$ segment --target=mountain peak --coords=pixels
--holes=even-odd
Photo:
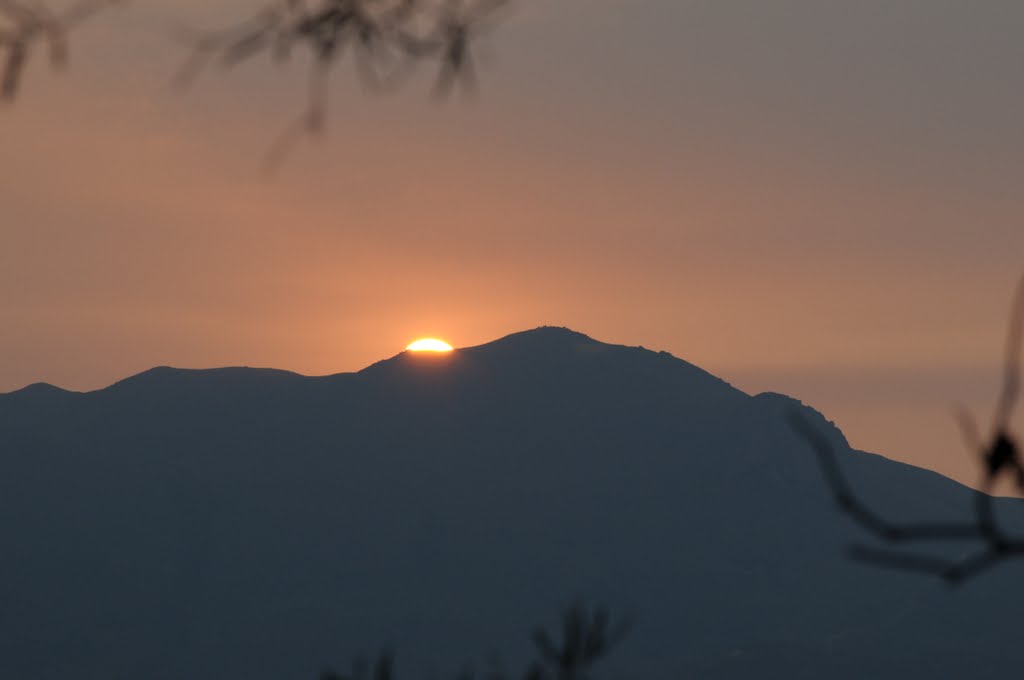
[[[43,382],[37,382],[14,391],[0,395],[1,396],[17,396],[23,398],[59,398],[65,395],[75,394],[74,393],[51,384]]]
[[[799,414],[805,418],[819,431],[827,435],[842,449],[850,448],[849,442],[844,434],[834,421],[830,420],[820,411],[804,403],[800,400],[784,394],[769,391],[757,394],[753,397],[754,401],[764,407],[776,417],[784,420],[795,414]]]
[[[466,349],[473,349],[485,347],[520,347],[537,349],[541,348],[564,347],[577,347],[582,344],[597,345],[604,344],[584,334],[565,327],[551,326],[541,326],[534,329],[513,333],[493,341]]]
[[[25,387],[17,391],[26,394],[46,394],[67,393],[68,391],[46,382],[36,382]]]
[[[376,363],[358,373],[364,377],[389,375],[399,389],[408,389],[405,379],[424,380],[435,386],[441,381],[472,381],[499,385],[526,380],[528,376],[543,375],[544,384],[554,381],[569,384],[615,384],[627,391],[641,382],[649,381],[651,388],[686,392],[695,400],[735,399],[747,396],[723,380],[684,360],[665,352],[652,351],[641,346],[630,346],[603,342],[566,327],[543,326],[514,333],[484,344],[460,348],[450,353],[424,356],[420,353],[407,351]]]
[[[153,392],[174,393],[182,390],[189,391],[197,389],[222,389],[251,388],[256,386],[278,384],[283,381],[301,380],[304,376],[285,370],[242,366],[199,369],[158,366],[121,380],[105,388],[100,392],[130,394],[140,392]]]

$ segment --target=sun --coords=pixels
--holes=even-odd
[[[413,342],[406,347],[406,351],[421,352],[449,352],[453,351],[453,347],[445,341],[434,338],[422,338]]]

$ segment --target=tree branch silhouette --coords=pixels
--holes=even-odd
[[[476,75],[472,52],[473,41],[511,4],[511,0],[320,0],[309,6],[301,0],[283,0],[245,20],[215,33],[178,30],[178,37],[189,46],[190,54],[174,81],[181,87],[188,87],[202,72],[215,63],[227,68],[262,54],[277,62],[287,61],[296,48],[306,50],[311,58],[307,102],[302,113],[271,146],[266,158],[268,169],[276,168],[300,139],[323,133],[328,106],[327,78],[348,55],[360,81],[370,92],[391,92],[406,81],[420,61],[436,62],[438,71],[432,92],[443,99],[459,89],[468,94],[476,90]]]
[[[966,542],[974,545],[971,552],[959,559],[945,559],[904,550],[853,545],[850,551],[852,559],[879,566],[937,575],[952,584],[960,583],[1010,558],[1024,557],[1024,537],[1010,536],[999,523],[993,509],[995,485],[1002,479],[1009,478],[1020,492],[1024,494],[1024,467],[1016,440],[1010,431],[1010,421],[1019,398],[1022,342],[1024,334],[1024,277],[1017,286],[1011,309],[1006,345],[1002,387],[989,435],[981,437],[974,417],[964,408],[957,409],[957,418],[968,450],[978,459],[983,471],[979,489],[974,492],[974,514],[964,522],[902,523],[886,519],[861,500],[845,476],[835,451],[829,439],[798,412],[790,413],[789,424],[815,451],[825,479],[840,510],[871,535],[889,545],[932,542]]]
[[[597,606],[591,611],[581,603],[566,608],[562,615],[560,636],[557,638],[541,628],[534,629],[531,637],[537,657],[520,676],[524,680],[587,680],[592,667],[604,658],[625,639],[631,627],[627,620],[613,620],[605,607]],[[372,665],[363,657],[357,657],[352,664],[352,671],[341,673],[329,668],[322,672],[319,680],[395,680],[394,653],[386,650],[378,655]],[[486,676],[488,680],[509,680],[510,676],[499,670],[494,670]],[[464,671],[456,676],[457,680],[473,680],[475,676],[472,671]]]
[[[0,75],[0,100],[11,102],[18,94],[31,53],[39,45],[48,52],[48,60],[52,68],[61,69],[67,66],[70,52],[68,38],[70,31],[105,7],[118,4],[121,0],[82,0],[61,12],[54,12],[45,3],[23,0],[0,0],[0,57],[3,63]]]
[[[276,63],[287,61],[296,50],[306,51],[310,57],[306,102],[299,116],[272,142],[264,160],[267,170],[276,169],[301,139],[314,137],[324,132],[329,103],[328,77],[347,58],[353,63],[358,79],[368,91],[380,93],[394,91],[407,81],[419,63],[433,63],[437,71],[432,90],[434,96],[443,100],[458,91],[468,95],[477,91],[477,77],[472,48],[478,37],[495,25],[514,0],[277,0],[265,8],[222,29],[209,32],[180,27],[171,30],[174,37],[189,53],[172,82],[179,88],[186,88],[211,66],[230,67],[264,54]],[[46,4],[32,0],[0,0],[0,101],[12,101],[18,96],[31,53],[39,43],[49,52],[49,63],[55,68],[65,67],[69,59],[68,35],[71,30],[106,6],[121,4],[126,0],[81,0],[61,13],[50,10]]]

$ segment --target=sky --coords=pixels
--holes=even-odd
[[[347,64],[334,73],[325,138],[298,147],[272,179],[260,169],[265,150],[302,109],[306,74],[301,58],[283,67],[260,60],[207,73],[186,93],[170,85],[186,54],[171,27],[216,28],[262,3],[138,0],[97,18],[73,35],[70,70],[55,75],[34,61],[17,101],[0,112],[0,392],[43,380],[73,390],[94,390],[151,367],[270,366],[312,375],[357,370],[428,334],[465,347],[541,325],[567,326],[604,341],[670,351],[750,393],[773,390],[797,397],[836,421],[854,445],[974,483],[978,469],[964,452],[950,413],[957,403],[988,414],[998,390],[1006,321],[1013,288],[1024,270],[1024,94],[1019,73],[1024,57],[1024,4],[1014,1],[525,0],[479,47],[481,92],[474,99],[432,100],[428,69],[396,95],[366,93]]]

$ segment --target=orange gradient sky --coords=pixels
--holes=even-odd
[[[36,63],[19,100],[0,114],[0,392],[42,380],[73,389],[94,389],[152,366],[266,365],[313,374],[357,370],[429,335],[465,347],[539,325],[565,325],[601,340],[671,351],[749,392],[775,390],[800,398],[836,421],[856,446],[975,481],[948,412],[954,402],[988,410],[996,393],[1007,306],[1024,264],[1024,88],[1019,87],[1024,5],[1008,2],[742,2],[658,0],[528,0],[481,48],[482,95],[471,102],[431,102],[427,75],[394,97],[363,94],[346,65],[335,75],[329,133],[321,143],[301,146],[273,181],[260,174],[261,154],[302,105],[302,62],[278,68],[261,60],[206,74],[189,94],[174,93],[169,82],[184,53],[165,33],[173,21],[209,26],[254,2],[174,3],[151,0],[113,12],[74,34],[71,72],[54,77]]]

